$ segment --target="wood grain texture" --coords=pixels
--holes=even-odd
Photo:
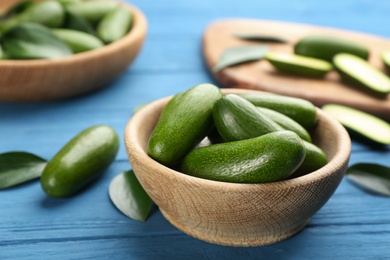
[[[284,181],[265,184],[240,184],[228,183],[206,180],[186,175],[168,168],[151,159],[146,153],[149,136],[157,122],[162,109],[170,98],[165,98],[150,104],[135,114],[128,124],[125,131],[125,146],[133,169],[139,181],[167,219],[175,226],[184,232],[199,239],[218,244],[234,246],[252,246],[265,245],[281,241],[299,232],[307,223],[312,216],[326,203],[338,186],[345,172],[349,158],[351,146],[349,137],[345,129],[337,122],[318,109],[318,123],[312,133],[314,143],[323,149],[329,159],[329,163],[321,169],[302,177]],[[222,91],[226,93],[238,93],[249,92],[244,90],[231,89]]]
[[[335,71],[330,72],[323,78],[310,78],[285,74],[277,72],[266,60],[257,62],[244,64],[228,68],[213,74],[216,80],[226,87],[250,89],[254,89],[307,99],[320,107],[325,104],[336,103],[353,107],[378,116],[390,121],[390,94],[385,98],[378,98],[347,84],[343,83]],[[306,35],[319,34],[331,35],[362,43],[367,46],[370,52],[369,62],[380,70],[385,71],[380,56],[382,51],[390,49],[390,40],[378,36],[349,31],[296,23],[262,20],[233,20],[220,20],[210,24],[205,31],[203,38],[203,53],[208,69],[211,70],[218,60],[224,50],[230,47],[257,43],[241,40],[234,37],[234,33],[255,33],[280,36],[289,40],[289,44],[275,43],[262,43],[269,45],[271,50],[289,53],[293,53],[293,44]]]
[[[142,46],[147,30],[147,22],[143,13],[135,7],[126,3],[120,3],[125,7],[130,9],[134,16],[134,20],[133,25],[129,33],[121,39],[113,43],[91,51],[75,54],[65,58],[49,60],[0,60],[0,101],[20,102],[31,101],[43,101],[61,99],[83,94],[106,86],[122,73],[123,73],[136,57]],[[18,0],[0,1],[0,9],[11,6]]]

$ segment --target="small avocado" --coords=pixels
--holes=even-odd
[[[256,106],[261,107],[272,109],[289,117],[300,124],[306,129],[310,129],[315,125],[317,120],[317,116],[316,107],[310,102],[306,100],[299,98],[290,97],[281,95],[271,94],[249,93],[239,95],[249,101]]]
[[[148,144],[147,152],[152,158],[168,167],[176,164],[208,134],[212,130],[213,126],[212,112],[214,104],[223,96],[219,88],[211,84],[199,84],[177,95],[171,100],[163,110],[158,122],[151,134]]]
[[[324,106],[321,109],[333,117],[337,120],[351,132],[354,134],[357,134],[365,139],[378,144],[385,145],[390,144],[390,125],[385,121],[379,118],[365,112],[349,107],[341,105],[335,104],[328,104]]]
[[[105,125],[97,125],[85,129],[68,142],[47,164],[41,176],[41,187],[48,196],[57,198],[70,196],[96,178],[112,163],[115,158],[119,148],[119,139],[117,134],[113,128]]]
[[[332,70],[332,64],[327,61],[315,58],[302,56],[300,55],[284,53],[274,52],[268,52],[265,57],[277,70],[281,72],[300,76],[313,77],[322,77],[328,72]]]
[[[299,55],[311,57],[326,60],[332,62],[335,55],[339,53],[349,53],[360,57],[363,59],[367,60],[369,56],[369,51],[367,47],[357,42],[329,35],[316,35],[309,35],[302,38],[294,45],[294,52]]]
[[[214,106],[213,111],[213,118],[215,126],[224,141],[233,141],[246,139],[284,129],[265,115],[254,105],[245,99],[235,94],[228,94],[217,101]]]
[[[271,109],[259,107],[256,107],[264,114],[283,128],[283,129],[292,131],[294,132],[304,140],[308,142],[312,142],[311,136],[310,135],[306,129],[304,128],[298,123],[289,117],[283,114]]]
[[[389,77],[379,70],[373,66],[365,60],[357,56],[345,53],[341,53],[334,56],[334,64],[342,79],[346,82],[354,86],[359,87],[364,90],[383,98],[387,97],[388,93],[390,93],[390,81]]]
[[[303,142],[298,135],[291,131],[287,131],[283,130],[244,140],[222,143],[199,148],[192,151],[184,158],[181,168],[182,172],[192,176],[217,181],[239,183],[263,183],[279,181],[288,178],[301,164],[305,157],[305,150]]]

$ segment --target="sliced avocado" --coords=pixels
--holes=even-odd
[[[390,51],[387,51],[383,52],[381,58],[382,56],[382,60],[387,70],[390,71]]]
[[[345,81],[381,97],[386,97],[390,90],[390,81],[389,77],[370,64],[365,60],[357,56],[351,54],[345,53],[340,53],[335,56],[333,61],[335,66],[337,70],[340,74],[342,79]]]
[[[323,76],[332,69],[332,64],[326,61],[314,58],[299,55],[284,53],[272,52],[268,52],[264,58],[269,61],[276,69],[282,72],[293,74],[301,76],[318,77],[322,77]]]
[[[390,143],[390,125],[385,121],[379,118],[365,112],[345,106],[334,104],[328,104],[324,106],[323,105],[322,110],[334,117],[336,119],[349,130],[377,143],[386,145]]]

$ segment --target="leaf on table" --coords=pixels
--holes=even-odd
[[[348,168],[346,174],[347,178],[353,183],[367,191],[379,194],[381,195],[390,196],[390,168],[379,164],[369,163],[358,163]]]
[[[264,45],[246,45],[242,46],[238,46],[226,49],[222,54],[217,63],[213,68],[213,72],[217,72],[227,67],[244,63],[249,62],[260,60],[264,57],[268,50],[268,46]]]
[[[254,41],[272,42],[281,43],[287,43],[288,41],[287,39],[273,35],[264,34],[254,33],[235,33],[234,35],[235,37],[243,40]]]
[[[2,36],[3,50],[10,59],[52,59],[72,55],[72,52],[66,44],[57,37],[46,27],[42,25],[33,23],[22,23],[13,27]]]
[[[109,186],[109,195],[111,200],[116,207],[124,214],[132,219],[144,222],[147,218],[150,212],[152,205],[152,201],[139,182],[134,173],[133,170],[129,170],[122,173],[116,176],[111,182]]]
[[[39,157],[33,154],[25,152],[9,152],[0,154],[0,189],[8,188],[13,186],[27,182],[40,177],[43,170],[47,163],[45,159]]]

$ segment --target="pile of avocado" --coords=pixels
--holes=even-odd
[[[165,107],[149,139],[147,152],[149,156],[162,164],[192,176],[217,181],[239,183],[268,183],[301,176],[314,171],[324,166],[327,162],[327,157],[321,149],[313,143],[309,132],[315,127],[317,120],[316,107],[308,101],[302,99],[272,94],[264,94],[254,93],[237,95],[233,94],[223,95],[218,87],[211,84],[200,84],[174,96]],[[198,143],[207,138],[212,143],[199,148]]]
[[[388,76],[373,66],[368,61],[369,55],[369,51],[367,47],[359,43],[328,35],[311,35],[304,37],[294,44],[294,54],[281,53],[277,52],[269,52],[265,57],[274,67],[280,71],[301,76],[317,77],[321,77],[334,68],[340,75],[342,80],[355,86],[361,87],[361,89],[382,98],[386,97],[390,90],[390,80]],[[384,64],[388,69],[390,66],[390,52],[384,52],[382,58]]]
[[[88,51],[99,48],[107,44],[117,41],[127,34],[131,27],[133,22],[133,16],[130,10],[117,3],[108,1],[59,0],[45,0],[37,1],[25,0],[14,5],[0,16],[0,59],[52,59],[59,58],[82,52]]]

